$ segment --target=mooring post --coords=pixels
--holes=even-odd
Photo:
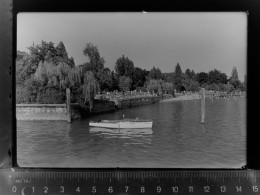
[[[67,115],[67,120],[70,124],[71,120],[71,101],[70,94],[70,90],[68,87],[66,90],[66,101]]]
[[[205,88],[201,88],[201,123],[205,123]]]

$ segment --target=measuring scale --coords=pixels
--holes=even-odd
[[[39,195],[54,195],[61,194],[65,195],[73,194],[77,195],[84,194],[91,194],[95,195],[100,194],[171,194],[254,194],[260,194],[260,171],[250,170],[183,170],[140,170],[123,170],[119,169],[109,170],[98,170],[62,169],[20,169],[0,170],[0,195],[14,195],[19,194],[26,195],[30,195],[34,194]]]

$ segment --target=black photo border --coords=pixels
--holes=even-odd
[[[151,12],[246,12],[248,16],[247,55],[247,146],[247,165],[241,169],[260,169],[260,160],[259,155],[260,137],[257,129],[259,129],[257,121],[259,114],[259,103],[257,91],[260,83],[257,74],[260,74],[259,66],[258,62],[260,58],[258,46],[260,46],[259,17],[260,19],[260,1],[256,0],[247,0],[243,1],[237,0],[213,0],[186,1],[188,0],[167,2],[165,1],[152,1],[148,2],[134,1],[91,1],[77,0],[73,1],[65,0],[14,0],[12,4],[9,0],[4,0],[5,6],[2,7],[6,10],[0,14],[4,26],[0,32],[0,101],[0,168],[14,168],[23,169],[17,165],[16,120],[15,73],[16,46],[17,14],[21,12],[144,12],[142,11]],[[83,170],[96,169],[87,168]],[[141,167],[137,169],[147,169]],[[167,169],[171,171],[176,169]]]

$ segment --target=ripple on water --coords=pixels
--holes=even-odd
[[[34,167],[126,167],[160,167],[183,168],[239,168],[246,163],[246,103],[245,99],[241,98],[240,99],[227,101],[223,99],[206,101],[206,117],[204,126],[200,122],[200,101],[166,102],[128,109],[120,110],[114,113],[107,113],[96,116],[92,116],[87,119],[74,121],[70,124],[64,121],[17,121],[17,157],[19,166]],[[124,114],[129,118],[134,118],[136,117],[153,119],[154,123],[152,130],[142,131],[134,130],[136,131],[127,130],[119,132],[116,130],[105,131],[91,130],[88,125],[89,120],[95,120],[99,118],[110,119],[118,119]]]

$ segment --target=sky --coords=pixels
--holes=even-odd
[[[135,67],[136,66],[150,71],[153,67],[160,68],[162,72],[173,72],[178,62],[184,72],[188,68],[197,72],[208,72],[214,69],[220,70],[230,76],[233,66],[237,67],[239,79],[243,81],[246,73],[247,45],[247,14],[244,12],[190,12],[134,13],[112,12],[100,13],[19,13],[17,17],[17,50],[22,51],[29,52],[27,48],[33,44],[40,44],[42,40],[48,42],[52,42],[56,45],[62,40],[70,57],[73,57],[76,65],[87,62],[87,57],[83,55],[83,50],[87,43],[91,43],[97,46],[101,55],[106,61],[105,66],[113,70],[117,59],[124,55],[134,62]]]

